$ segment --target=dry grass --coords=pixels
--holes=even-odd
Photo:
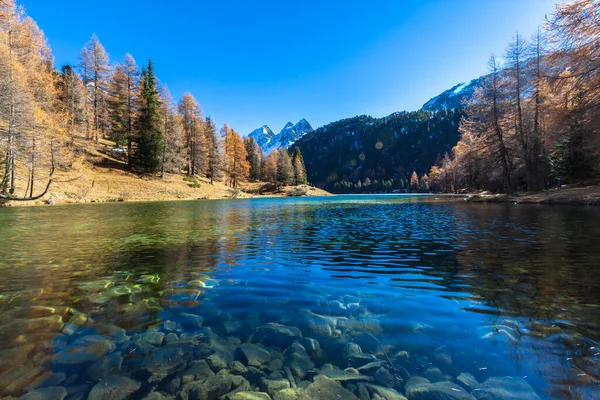
[[[228,187],[223,182],[215,181],[211,186],[209,179],[197,176],[192,178],[182,174],[166,174],[161,178],[157,176],[141,176],[127,171],[125,160],[117,154],[113,154],[110,150],[113,146],[112,142],[102,141],[98,146],[86,142],[86,149],[83,157],[68,170],[57,169],[50,191],[43,199],[31,202],[12,202],[7,205],[30,205],[135,201],[156,201],[179,200],[247,198],[256,197],[283,197],[294,191],[295,195],[318,196],[330,194],[321,190],[303,185],[301,189],[291,188],[284,188],[280,191],[264,191],[260,193],[258,189],[265,186],[265,182],[241,183],[239,190]]]

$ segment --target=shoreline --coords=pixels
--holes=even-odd
[[[466,194],[466,201],[474,203],[509,203],[522,204],[545,205],[566,205],[589,206],[600,206],[600,185],[570,188],[564,188],[560,190],[553,189],[535,193],[517,193],[512,195],[500,194]]]
[[[254,194],[241,191],[238,195],[231,197],[217,197],[154,197],[125,199],[119,198],[102,198],[82,200],[64,200],[42,199],[22,202],[18,201],[9,201],[4,204],[0,204],[0,209],[5,208],[38,207],[45,207],[71,205],[107,204],[140,203],[173,202],[198,201],[225,200],[244,200],[257,199],[280,198],[299,198],[322,197],[333,197],[337,196],[319,189],[316,194],[308,193],[301,195],[289,195],[288,192],[276,194],[271,193],[266,195]]]

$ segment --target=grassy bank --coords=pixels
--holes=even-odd
[[[600,206],[600,186],[597,185],[582,187],[566,187],[560,190],[555,189],[534,193],[519,193],[509,196],[502,194],[477,194],[471,195],[466,199],[471,202],[490,203],[503,203],[508,202],[520,204],[554,204],[577,205],[593,205]]]
[[[87,144],[85,157],[68,170],[58,169],[55,174],[49,192],[40,200],[25,202],[7,202],[5,206],[23,206],[51,204],[101,203],[110,202],[222,199],[265,197],[307,196],[326,196],[331,194],[322,190],[305,185],[294,187],[277,187],[263,182],[242,183],[235,190],[219,180],[210,184],[209,179],[198,176],[192,177],[181,174],[165,173],[163,177],[153,176],[142,176],[129,172],[123,159],[111,153],[112,143],[102,140],[99,145]]]

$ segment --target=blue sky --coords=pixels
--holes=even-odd
[[[80,50],[92,33],[96,33],[114,61],[120,61],[128,51],[141,65],[151,58],[155,64],[157,76],[168,85],[176,99],[188,90],[199,100],[205,112],[221,124],[226,122],[243,134],[267,123],[276,133],[289,121],[296,122],[304,117],[315,127],[343,118],[364,114],[382,117],[396,111],[419,109],[427,100],[460,82],[466,81],[484,74],[490,53],[502,54],[512,36],[518,31],[529,37],[553,10],[554,0],[344,0],[239,0],[221,1],[173,0],[169,2],[144,0],[104,0],[95,2],[76,0],[21,0],[20,2],[45,32],[54,53],[57,68],[66,63],[77,63]]]

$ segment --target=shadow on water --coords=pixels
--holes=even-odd
[[[599,389],[600,279],[597,273],[600,257],[595,244],[600,234],[600,211],[583,208],[467,204],[459,199],[412,198],[393,196],[343,196],[332,199],[286,199],[124,204],[0,210],[0,272],[4,277],[0,284],[0,394],[17,396],[36,389],[63,387],[69,398],[84,397],[109,377],[125,378],[135,398],[154,392],[176,395],[224,369],[243,378],[249,387],[267,391],[264,381],[284,380],[313,396],[321,382],[315,375],[328,376],[341,390],[374,396],[384,388],[415,397],[415,389],[441,395],[447,390],[475,396],[499,389],[525,394],[532,387],[542,398],[593,398]],[[271,352],[254,349],[271,361],[251,361],[245,352],[249,342]],[[521,380],[507,382],[494,379],[506,376]],[[166,361],[160,357],[176,348]]]

